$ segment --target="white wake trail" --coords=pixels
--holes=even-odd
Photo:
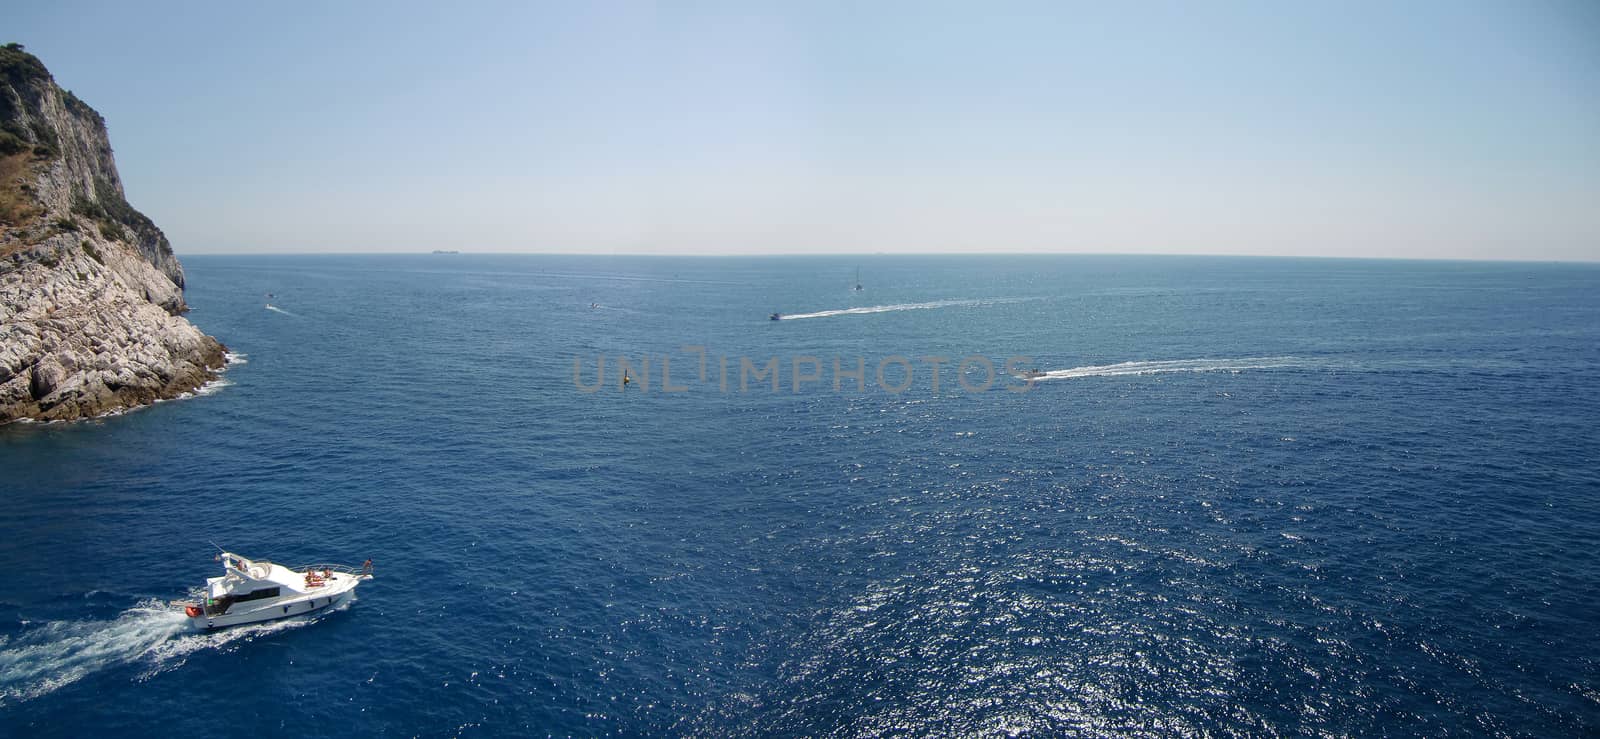
[[[229,644],[313,623],[328,612],[345,610],[354,601],[353,597],[326,611],[299,617],[204,632],[192,631],[183,613],[172,606],[153,599],[142,602],[109,621],[54,621],[30,627],[13,638],[0,637],[0,707],[43,696],[99,671],[126,665],[143,665],[139,679],[145,679],[183,664],[191,653],[210,648],[222,649]]]
[[[269,304],[265,306],[266,309],[272,311],[285,315],[298,317],[297,314],[291,312]]]
[[[1278,357],[1255,357],[1224,359],[1207,358],[1178,360],[1134,361],[1105,365],[1095,365],[1048,371],[1031,379],[1036,381],[1098,377],[1105,377],[1183,372],[1234,372],[1299,367],[1306,365],[1297,357]]]
[[[187,628],[184,615],[171,607],[147,600],[111,621],[56,621],[29,628],[21,634],[0,644],[0,704],[14,703],[49,693],[106,667],[133,662],[153,652]]]
[[[1006,299],[967,299],[884,305],[830,310],[796,314],[782,314],[779,320],[794,320],[849,315],[855,315],[899,311],[932,309],[948,307],[989,305],[1016,301]]]

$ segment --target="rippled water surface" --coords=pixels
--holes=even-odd
[[[193,321],[241,355],[212,393],[90,423],[0,427],[0,735],[459,735],[1441,734],[1582,735],[1600,730],[1600,269],[1591,266],[1165,257],[701,259],[434,255],[351,257],[187,257]],[[320,618],[197,635],[166,604],[215,572],[210,543],[283,562],[376,560],[377,575],[348,607]],[[740,387],[741,357],[780,372]],[[1041,373],[1026,393],[1004,367]],[[946,357],[935,392],[929,356]],[[821,376],[794,389],[794,367]],[[634,382],[616,388],[622,356]],[[603,354],[607,385],[591,389]]]

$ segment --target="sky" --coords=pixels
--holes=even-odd
[[[178,253],[425,251],[708,254],[1005,252],[1180,253],[1429,258],[1600,260],[1600,2],[1577,1],[1247,2],[624,2],[412,3],[19,3],[6,11],[0,42],[21,42],[106,119],[129,200],[164,228]]]

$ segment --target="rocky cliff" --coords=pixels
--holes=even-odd
[[[93,109],[57,85],[41,62],[16,44],[0,47],[0,424],[18,419],[63,420],[90,417],[187,393],[214,378],[224,364],[224,347],[185,320],[184,273],[161,229],[127,203],[102,118]]]

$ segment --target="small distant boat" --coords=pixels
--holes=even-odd
[[[854,291],[862,291],[863,287],[860,280],[860,276],[859,267],[856,270],[856,279],[854,287]]]
[[[442,254],[460,254],[460,250],[433,250],[432,253],[437,255]]]
[[[1027,369],[1016,372],[1015,376],[1021,379],[1028,380],[1041,378],[1046,376],[1046,373],[1035,369]]]
[[[372,577],[372,564],[369,558],[359,570],[343,565],[321,564],[292,568],[262,560],[252,560],[224,551],[218,558],[223,564],[225,575],[207,578],[205,586],[196,593],[198,603],[177,602],[194,628],[205,630],[291,617],[327,609],[350,598],[356,586]]]
[[[776,312],[771,314],[769,320],[773,321],[777,321],[781,320],[781,313]]]
[[[266,309],[273,310],[277,310],[276,306],[272,305],[271,303],[267,303],[265,306]]]

